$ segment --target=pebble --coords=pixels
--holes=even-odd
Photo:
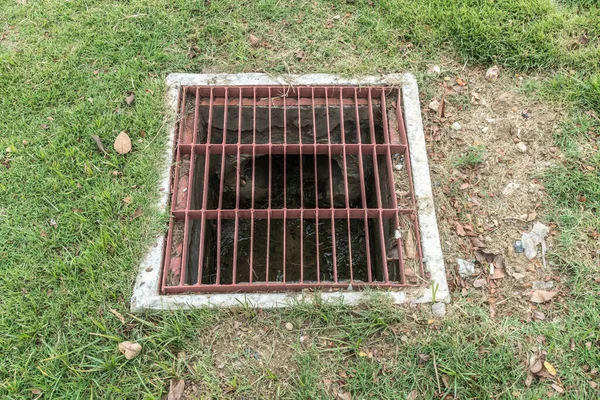
[[[522,142],[518,142],[516,145],[517,148],[520,152],[525,153],[527,150],[527,146]]]
[[[483,133],[487,133],[488,132],[490,128],[488,127],[484,127],[481,129]]]
[[[473,262],[466,260],[458,258],[456,260],[458,264],[459,268],[458,271],[460,276],[464,278],[473,275],[475,272],[475,266]]]
[[[455,122],[451,125],[451,129],[455,130],[459,130],[463,128],[462,127],[460,123],[459,122]]]
[[[548,290],[553,288],[555,286],[554,285],[553,281],[533,281],[532,284],[532,288],[535,290]]]
[[[436,75],[441,73],[441,68],[437,65],[433,65],[428,68],[428,73],[431,75]]]
[[[432,312],[433,316],[437,318],[441,318],[445,316],[446,312],[446,305],[443,303],[438,302],[432,305]]]
[[[485,74],[485,79],[490,82],[496,81],[498,79],[499,73],[499,67],[496,65],[494,65],[487,70]]]
[[[523,244],[521,240],[517,240],[514,245],[514,249],[516,253],[523,253],[524,251],[524,249]]]

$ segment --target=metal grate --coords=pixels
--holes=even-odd
[[[313,288],[329,289],[371,286],[393,288],[415,284],[424,275],[408,148],[400,104],[399,89],[383,87],[249,87],[189,87],[182,88],[180,96],[180,115],[172,180],[171,218],[167,237],[161,288],[161,293],[286,291]]]

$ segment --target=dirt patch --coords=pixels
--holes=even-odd
[[[484,80],[485,70],[460,70],[456,75],[438,76],[431,92],[422,99],[425,130],[437,213],[450,286],[469,298],[481,297],[491,305],[491,314],[496,312],[494,303],[514,311],[515,300],[522,305],[515,312],[526,314],[532,310],[526,300],[534,281],[553,280],[556,286],[560,281],[549,263],[544,268],[540,259],[528,260],[523,253],[515,253],[515,244],[524,232],[528,232],[535,221],[545,223],[546,192],[539,179],[544,170],[560,160],[561,156],[552,144],[552,132],[558,123],[559,113],[520,94],[518,87],[522,81],[519,77],[504,77],[493,83]],[[504,269],[498,272],[504,276],[491,280],[487,263],[479,264],[474,276],[462,279],[458,273],[457,258],[476,261],[476,250],[502,256],[504,260]],[[473,289],[473,281],[478,278],[486,280],[483,289]],[[546,223],[551,229],[547,244],[552,248],[552,236],[556,235],[556,226]],[[444,112],[440,111],[443,96]]]

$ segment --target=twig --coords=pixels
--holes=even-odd
[[[444,114],[445,101],[446,91],[446,83],[443,83],[443,92],[438,110],[438,118],[442,118]]]
[[[438,389],[438,393],[441,393],[441,387],[439,377],[436,360],[435,353],[436,352],[432,351],[434,367],[437,383]]]

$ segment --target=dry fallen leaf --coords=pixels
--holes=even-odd
[[[547,361],[544,361],[544,366],[550,375],[555,376],[556,376],[557,373],[556,370],[552,364]]]
[[[251,46],[253,47],[257,47],[259,44],[260,43],[260,39],[256,36],[254,34],[250,34],[248,38],[248,40]]]
[[[131,217],[131,220],[133,220],[143,215],[143,210],[139,208],[138,208]]]
[[[127,197],[123,198],[123,202],[127,203],[125,204],[130,204],[132,200],[130,196],[125,196]]]
[[[486,285],[486,280],[482,278],[481,278],[473,281],[473,287],[478,288],[482,287]]]
[[[126,103],[129,105],[130,105],[134,102],[135,98],[135,96],[132,92],[128,97],[125,98]]]
[[[418,392],[416,390],[412,390],[407,396],[407,400],[416,400],[418,396]]]
[[[176,380],[172,379],[170,382],[170,387],[168,395],[167,400],[180,400],[182,397],[184,392],[185,386],[185,381],[183,380]]]
[[[337,396],[338,400],[352,400],[352,396],[351,396],[350,392],[346,392],[342,393],[338,393]]]
[[[554,383],[551,386],[555,391],[561,394],[564,394],[564,388],[559,385],[560,384]]]
[[[532,294],[530,300],[532,302],[540,304],[540,303],[544,303],[552,299],[558,292],[556,291],[534,290]]]
[[[114,149],[120,154],[126,154],[130,152],[132,148],[132,145],[131,140],[125,131],[122,131],[116,138],[114,144]]]
[[[413,259],[416,257],[415,250],[414,241],[412,231],[411,229],[408,229],[405,240],[405,255],[407,259]]]
[[[459,236],[466,236],[466,235],[465,231],[463,227],[459,222],[455,222],[456,231]]]
[[[294,327],[292,323],[288,322],[285,324],[285,328],[290,331],[294,329]]]
[[[125,358],[129,360],[133,359],[135,357],[139,354],[142,349],[141,345],[137,343],[133,343],[129,341],[127,341],[119,343],[118,348],[121,353],[124,354]]]
[[[110,312],[118,318],[122,324],[124,324],[126,323],[124,317],[119,312],[112,308],[109,308]]]
[[[107,155],[108,154],[100,138],[96,135],[92,135],[91,138],[93,139],[97,146],[100,151],[101,152],[105,155]]]

